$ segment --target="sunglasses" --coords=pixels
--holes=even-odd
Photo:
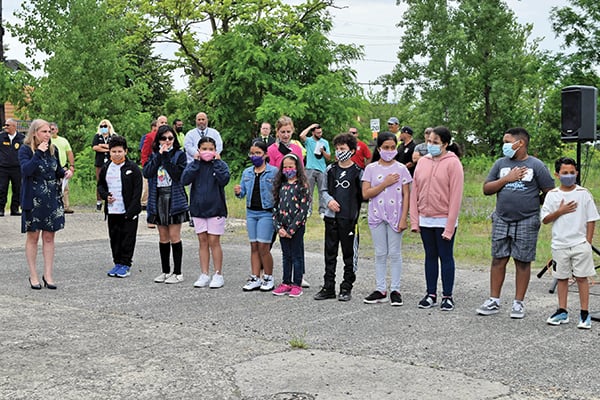
[[[173,141],[174,139],[174,137],[172,136],[168,136],[164,137],[160,137],[160,140],[169,141]]]
[[[108,128],[108,125],[100,125],[100,128]]]

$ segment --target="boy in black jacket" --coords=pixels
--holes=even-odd
[[[138,215],[141,211],[142,173],[137,165],[126,157],[127,151],[127,143],[125,138],[121,136],[114,136],[109,143],[110,159],[101,169],[97,186],[100,197],[106,201],[104,210],[108,223],[109,236],[114,266],[108,273],[108,276],[123,278],[129,277],[136,240],[138,221]]]
[[[321,290],[314,296],[314,300],[336,299],[335,282],[335,276],[338,252],[338,248],[341,244],[344,266],[344,274],[338,298],[339,301],[350,301],[353,284],[356,278],[355,274],[357,267],[359,237],[356,229],[362,200],[362,193],[361,184],[362,170],[350,159],[356,150],[357,142],[354,136],[348,133],[337,135],[333,141],[337,162],[329,165],[326,171],[326,178],[322,195],[327,208],[324,218],[325,226],[325,248],[324,252],[325,265],[324,284]]]

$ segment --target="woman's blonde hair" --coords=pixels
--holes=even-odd
[[[39,129],[46,125],[49,130],[50,125],[47,121],[40,119],[34,119],[30,125],[27,133],[24,140],[24,144],[29,146],[34,153],[38,147],[41,142],[37,136],[35,135]],[[51,154],[53,155],[55,151],[55,146],[51,143],[49,149]]]
[[[294,129],[294,125],[292,120],[290,117],[283,115],[277,120],[276,125],[276,131],[277,133],[282,126],[290,125],[292,128],[293,131]]]
[[[111,123],[108,119],[104,119],[102,120],[101,120],[97,127],[97,134],[101,135],[100,128],[101,125],[107,125],[108,129],[108,135],[111,136],[116,134],[113,127]]]

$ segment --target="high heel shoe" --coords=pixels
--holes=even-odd
[[[28,278],[31,288],[31,289],[36,290],[41,290],[41,288],[42,288],[40,283],[36,284],[38,285],[33,285],[31,282],[31,278]]]
[[[53,289],[51,290],[57,289],[57,286],[55,284],[51,284],[47,282],[44,276],[42,276],[42,280],[44,284],[44,288],[45,287],[49,289]]]

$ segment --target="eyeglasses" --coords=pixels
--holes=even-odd
[[[108,125],[100,125],[100,128],[108,128]]]
[[[354,135],[358,133],[357,131],[350,131],[349,133]]]
[[[172,136],[168,136],[166,137],[160,137],[159,141],[160,140],[169,141],[173,141],[174,139],[174,137]]]
[[[264,156],[264,153],[255,153],[249,152],[248,155],[249,157],[256,156],[260,156],[260,157]]]

